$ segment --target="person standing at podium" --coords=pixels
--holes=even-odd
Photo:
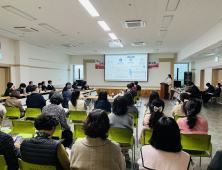
[[[168,76],[165,82],[165,83],[169,85],[168,86],[169,100],[171,97],[171,91],[172,83],[172,79],[171,74],[168,74]]]

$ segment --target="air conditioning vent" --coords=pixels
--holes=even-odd
[[[24,32],[39,32],[39,31],[33,28],[21,27],[14,27],[14,28]]]
[[[133,20],[129,21],[121,22],[124,29],[125,28],[136,28],[145,27],[146,26],[146,22],[142,22],[141,20]]]
[[[68,48],[76,48],[76,46],[69,44],[64,44],[61,46]]]
[[[138,42],[134,43],[131,43],[132,46],[146,46],[146,43],[142,42]]]

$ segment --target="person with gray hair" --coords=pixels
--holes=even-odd
[[[19,149],[20,147],[20,143],[18,142],[14,142],[11,136],[1,131],[0,132],[0,155],[3,155],[6,161],[8,168],[8,170],[18,170],[19,168],[18,161],[19,156],[20,158],[20,153]],[[4,119],[4,115],[6,114],[6,110],[4,106],[1,103],[0,106],[0,125],[1,125]]]
[[[72,141],[72,135],[71,128],[67,123],[65,110],[60,106],[58,106],[62,103],[63,99],[62,95],[58,92],[54,92],[51,94],[50,101],[51,104],[50,104],[44,107],[43,106],[42,112],[46,113],[44,114],[49,114],[54,113],[59,118],[61,126],[62,132],[62,138],[66,138],[65,139],[62,143],[64,146],[65,147],[69,147],[71,145]]]

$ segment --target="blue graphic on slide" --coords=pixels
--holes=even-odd
[[[120,58],[119,61],[122,61],[122,58]]]

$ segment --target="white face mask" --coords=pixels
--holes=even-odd
[[[215,86],[218,87],[218,85]]]

